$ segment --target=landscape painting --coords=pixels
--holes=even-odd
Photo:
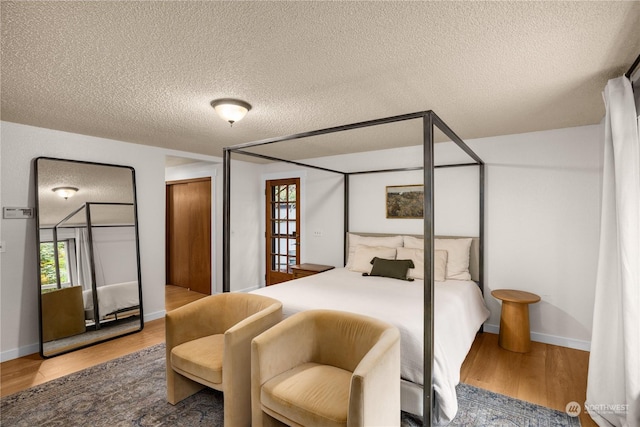
[[[391,219],[400,218],[423,218],[424,214],[424,189],[423,185],[406,185],[402,186],[386,186],[386,217]]]

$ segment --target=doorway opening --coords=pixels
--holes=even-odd
[[[211,177],[166,182],[166,272],[167,284],[178,286],[207,295],[211,293]]]

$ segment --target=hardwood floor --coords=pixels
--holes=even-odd
[[[165,286],[165,307],[166,311],[170,311],[174,309],[182,306],[199,299],[207,296],[207,295],[200,293],[188,290],[182,287],[170,285]]]
[[[461,382],[498,393],[565,412],[567,403],[574,401],[583,406],[586,399],[587,375],[589,352],[576,350],[563,347],[534,342],[529,353],[516,353],[502,349],[498,344],[498,334],[482,333],[477,336],[472,347],[461,368]],[[583,427],[598,426],[588,415],[582,410],[579,416]]]
[[[164,318],[145,323],[143,330],[139,332],[99,344],[48,359],[42,359],[38,353],[4,362],[0,364],[0,396],[3,397],[31,387],[134,352],[164,342],[165,338],[165,325]],[[168,311],[206,296],[202,294],[171,285],[165,287],[165,306]]]
[[[583,404],[586,396],[586,383],[589,352],[533,342],[531,353],[523,354],[510,352],[498,347],[498,335],[483,333],[478,335],[461,369],[461,381],[474,386],[558,410],[564,411],[567,403],[573,401]],[[0,364],[0,396],[6,396],[28,388],[148,347],[163,342],[165,338],[164,318],[145,323],[144,331],[45,360],[35,354],[12,360]],[[180,287],[165,286],[165,306],[168,311],[206,296]],[[583,410],[579,416],[583,427],[597,426]]]

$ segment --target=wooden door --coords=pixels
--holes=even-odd
[[[168,284],[184,287],[203,294],[211,295],[211,178],[167,182],[166,213],[167,232],[166,237],[166,275]]]
[[[300,196],[300,178],[291,178],[290,179],[274,180],[267,181],[266,188],[266,286],[293,279],[293,274],[291,270],[292,265],[299,264],[300,254],[300,208],[299,204]]]

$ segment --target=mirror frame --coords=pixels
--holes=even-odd
[[[36,205],[35,214],[37,267],[38,317],[40,356],[45,359],[64,354],[138,332],[143,331],[144,323],[140,253],[136,185],[135,168],[128,166],[87,161],[41,156],[33,159],[35,178],[35,199]],[[76,346],[66,348],[60,351],[45,353],[44,345],[42,287],[40,252],[41,239],[40,224],[39,172],[38,163],[45,160],[108,167],[113,167],[130,170],[131,178],[133,205],[133,221],[136,258],[135,262],[137,271],[139,310],[139,327],[134,330],[128,330],[124,332],[84,343],[80,343]],[[58,251],[57,245],[54,244],[54,251],[56,274],[59,284],[60,278]],[[92,204],[104,204],[109,202],[87,202],[82,206],[88,210]],[[97,292],[93,292],[94,308],[97,301]],[[96,322],[96,329],[100,329],[100,318]],[[96,273],[92,264],[92,277]],[[54,228],[54,240],[56,233],[57,224]],[[95,284],[91,283],[94,290]],[[81,210],[82,207],[73,211]],[[121,205],[124,203],[115,203]]]

